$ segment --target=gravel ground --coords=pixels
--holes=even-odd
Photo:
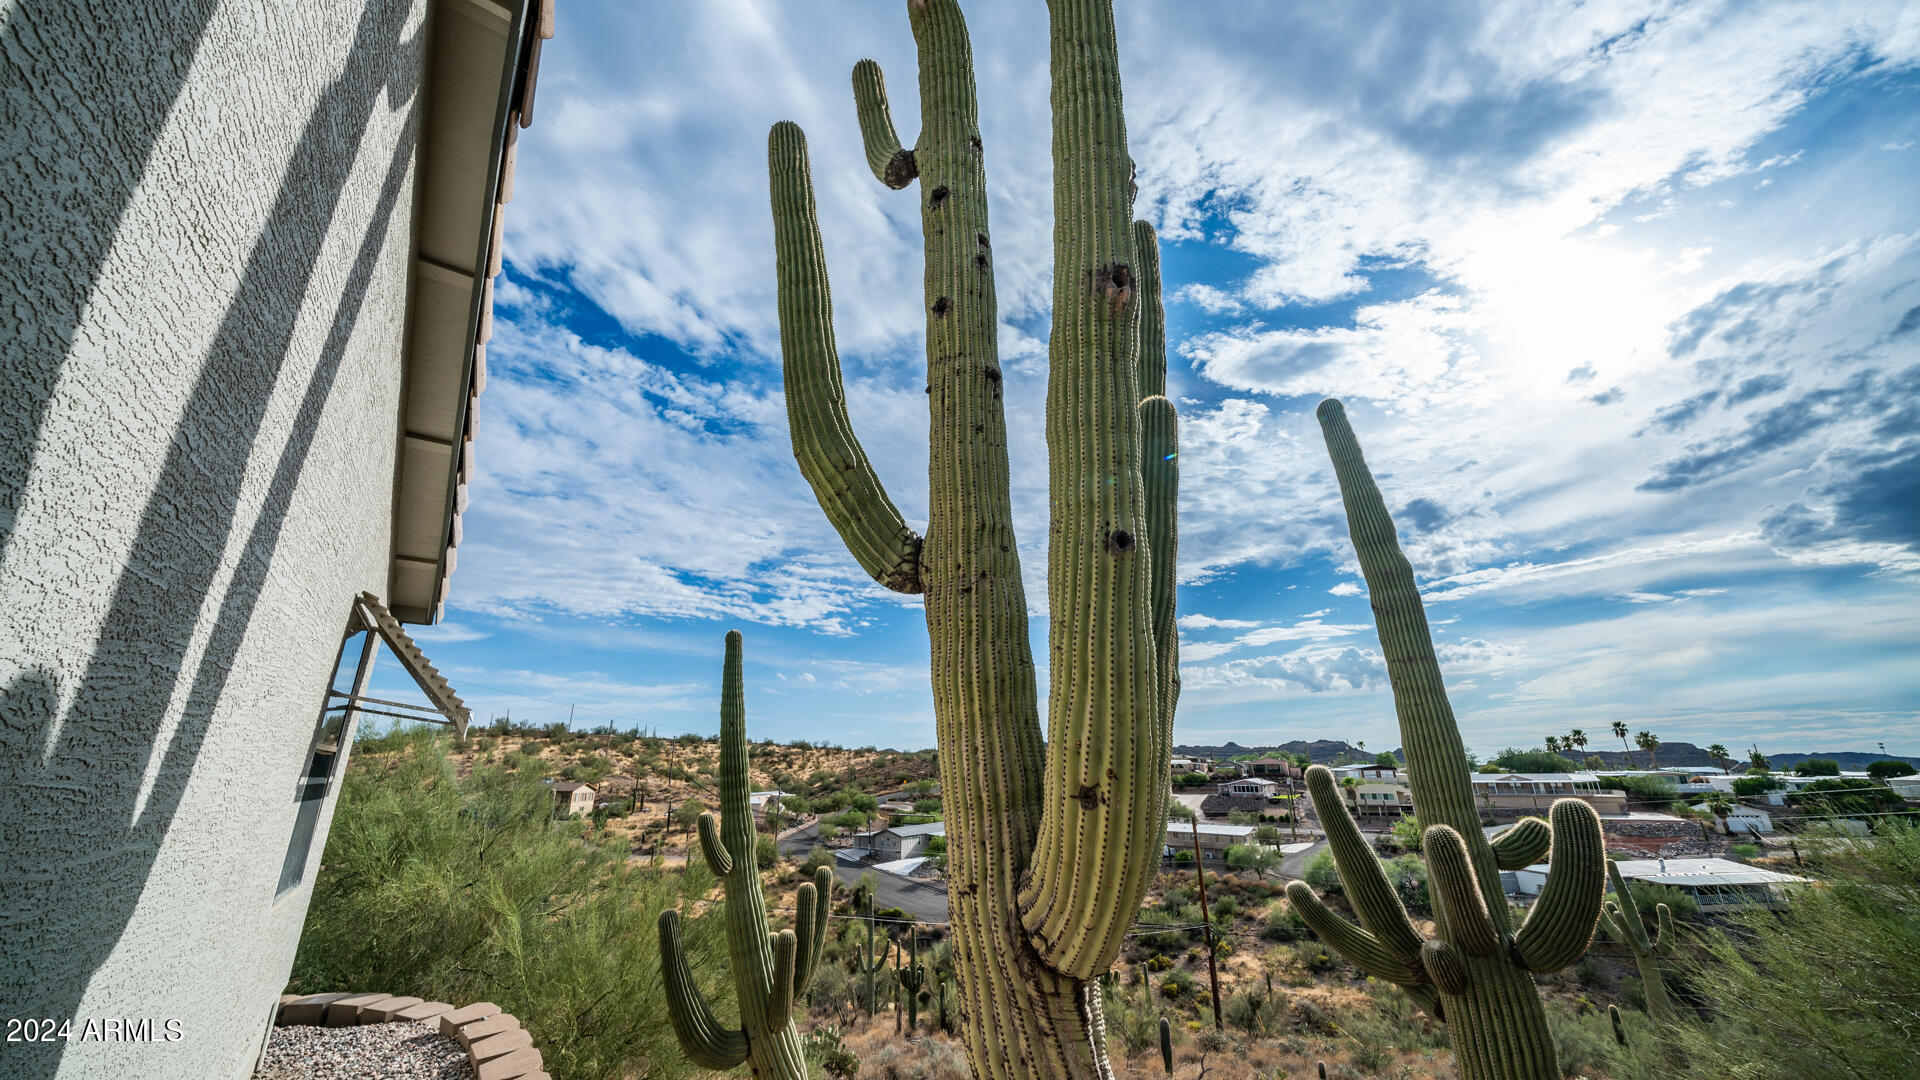
[[[471,1080],[476,1074],[463,1047],[424,1023],[398,1022],[341,1028],[306,1026],[275,1027],[261,1065],[253,1080]]]

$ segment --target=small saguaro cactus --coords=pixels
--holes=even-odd
[[[1609,1004],[1608,1013],[1614,1037],[1618,1045],[1624,1046],[1628,1043],[1621,1012],[1616,1004]]]
[[[1657,930],[1649,935],[1626,882],[1615,863],[1609,861],[1606,868],[1616,899],[1605,902],[1602,919],[1610,936],[1626,944],[1632,953],[1637,971],[1643,981],[1643,993],[1649,1017],[1662,1024],[1675,1016],[1655,957],[1671,954],[1674,937],[1670,910],[1664,902],[1656,905]]]
[[[920,961],[917,946],[917,932],[910,930],[910,958],[908,963],[899,970],[898,976],[906,998],[907,1013],[906,1022],[908,1034],[915,1034],[918,1030],[918,1011],[919,993],[926,983],[926,973]]]
[[[1360,926],[1328,910],[1305,882],[1290,883],[1287,897],[1314,933],[1367,973],[1402,986],[1413,1000],[1448,1026],[1462,1080],[1560,1080],[1555,1049],[1533,973],[1557,971],[1584,955],[1596,930],[1604,888],[1604,849],[1598,815],[1585,802],[1566,798],[1552,805],[1549,824],[1531,818],[1489,845],[1475,809],[1464,746],[1445,693],[1419,593],[1387,512],[1339,401],[1328,399],[1317,411],[1338,478],[1353,544],[1366,582],[1391,683],[1434,898],[1436,937],[1422,941],[1372,848],[1361,835],[1328,769],[1317,765],[1308,770],[1308,788]],[[1519,929],[1513,928],[1498,871],[1530,865],[1551,849],[1550,868],[1540,899]]]
[[[1174,1070],[1174,1060],[1170,1021],[1163,1015],[1159,1021],[1158,1029],[1159,1045],[1164,1069],[1167,1075],[1171,1076]]]
[[[719,775],[722,818],[718,825],[709,812],[698,818],[698,835],[704,859],[723,885],[725,923],[741,1028],[729,1029],[722,1026],[696,982],[680,940],[679,913],[670,909],[661,913],[659,924],[661,965],[670,1021],[688,1059],[705,1069],[724,1070],[746,1063],[760,1080],[806,1080],[807,1066],[793,1019],[794,1003],[804,995],[820,960],[828,923],[832,877],[826,866],[797,890],[795,928],[769,934],[756,859],[756,835],[749,803],[741,635],[733,630],[726,635],[722,690]]]
[[[888,954],[892,947],[891,941],[887,941],[877,954],[875,950],[875,929],[876,923],[870,893],[867,923],[867,939],[864,954],[856,953],[855,966],[865,977],[865,1001],[869,1017],[873,1016],[877,1010],[876,975],[888,965]]]
[[[775,124],[768,139],[780,330],[789,424],[796,459],[823,510],[860,566],[886,588],[921,596],[931,644],[933,695],[948,832],[948,879],[962,1031],[973,1073],[982,1080],[1097,1080],[1109,1076],[1097,976],[1111,965],[1153,876],[1163,841],[1173,714],[1178,690],[1174,603],[1177,464],[1174,408],[1168,398],[1157,242],[1150,225],[1130,220],[1135,188],[1123,110],[1112,0],[1049,0],[1054,169],[1053,292],[1045,430],[1049,456],[1049,695],[1044,743],[1014,519],[986,186],[970,40],[956,0],[907,0],[908,17],[918,49],[921,133],[909,147],[896,135],[879,66],[863,60],[852,71],[856,108],[870,170],[889,189],[918,187],[923,233],[929,441],[929,518],[924,538],[906,523],[852,431],[833,333],[831,299],[804,134],[792,123]]]

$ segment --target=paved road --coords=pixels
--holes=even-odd
[[[876,881],[876,907],[899,907],[918,920],[945,923],[948,919],[948,900],[944,883],[924,883],[873,870]],[[818,842],[816,827],[810,824],[785,833],[777,843],[782,854],[804,857]],[[843,887],[850,888],[857,885],[860,876],[871,868],[835,861],[834,868],[835,877]]]

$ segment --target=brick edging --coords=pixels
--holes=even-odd
[[[414,997],[373,994],[332,993],[312,995],[281,995],[274,1025],[339,1027],[392,1022],[421,1022],[435,1026],[441,1033],[459,1042],[466,1050],[479,1080],[550,1080],[539,1050],[532,1045],[531,1035],[520,1026],[518,1020],[489,1001],[458,1008],[443,1002],[430,1002]]]

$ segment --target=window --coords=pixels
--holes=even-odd
[[[294,784],[292,795],[296,806],[295,819],[276,891],[276,901],[296,889],[303,882],[315,835],[336,771],[336,765],[352,735],[348,714],[347,695],[356,688],[364,690],[364,679],[370,669],[377,638],[369,630],[349,635],[343,642],[322,707],[306,767]],[[348,656],[356,657],[357,666],[348,668]],[[357,650],[350,647],[357,642],[362,646]]]

